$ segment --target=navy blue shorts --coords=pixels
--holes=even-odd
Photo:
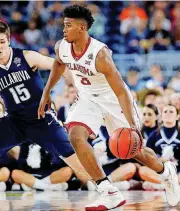
[[[39,120],[37,119],[21,119],[15,116],[7,116],[0,119],[0,154],[4,153],[13,147],[22,143],[28,141],[36,143],[49,152],[54,154],[56,156],[63,158],[69,157],[70,155],[74,154],[73,148],[68,138],[68,136],[64,128],[61,126],[59,124],[51,113],[46,113],[45,118]]]
[[[6,167],[7,168],[11,171],[15,170],[13,169],[18,169],[19,168],[18,161],[14,160],[16,159],[11,159],[7,154],[6,152],[5,154],[3,154],[0,158],[0,168]]]

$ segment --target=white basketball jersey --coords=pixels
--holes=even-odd
[[[112,90],[107,81],[104,75],[96,70],[95,63],[97,54],[102,48],[106,46],[105,44],[91,37],[90,36],[87,46],[80,56],[76,56],[73,51],[72,44],[63,39],[60,44],[59,51],[59,55],[62,62],[66,64],[69,69],[72,73],[75,83],[76,86],[79,92],[81,92],[89,94],[99,94],[108,91]]]

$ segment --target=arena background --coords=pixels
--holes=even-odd
[[[10,1],[0,1],[0,18],[9,24],[11,29],[11,43],[12,47],[36,50],[46,55],[54,56],[54,46],[57,40],[63,38],[63,22],[61,14],[66,5],[77,3],[85,5],[91,10],[95,19],[95,22],[90,31],[91,36],[106,43],[109,48],[113,51],[113,57],[118,69],[125,79],[130,74],[131,79],[130,83],[134,84],[130,88],[138,92],[144,88],[155,88],[156,85],[167,87],[171,78],[174,77],[178,80],[179,76],[180,63],[179,59],[180,41],[180,3],[167,1],[130,1],[80,1],[76,2],[72,1]],[[146,83],[153,73],[149,71],[152,65],[160,65],[161,73],[161,83]],[[175,91],[180,91],[179,82],[170,84]],[[159,22],[162,32],[158,33],[153,31],[157,26]],[[49,73],[42,72],[42,76],[45,82],[46,82]],[[62,91],[62,87],[60,83],[60,88],[56,88]],[[129,68],[135,70],[130,73]],[[154,36],[155,41],[152,41]],[[161,40],[162,37],[166,39]]]

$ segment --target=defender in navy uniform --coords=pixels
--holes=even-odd
[[[46,57],[34,51],[27,51],[18,49],[14,49],[9,46],[10,42],[10,31],[8,25],[0,20],[0,95],[4,101],[8,115],[5,117],[0,119],[0,154],[1,154],[14,146],[19,145],[23,142],[30,141],[34,142],[41,146],[41,147],[57,156],[61,157],[75,172],[78,177],[85,183],[90,178],[80,163],[68,139],[67,133],[64,129],[56,120],[55,115],[46,108],[45,118],[39,120],[37,114],[38,107],[44,87],[40,76],[36,68],[45,69],[51,69],[53,64],[54,58]]]

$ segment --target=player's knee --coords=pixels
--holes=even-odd
[[[76,126],[72,128],[71,129],[69,133],[69,137],[70,141],[74,148],[75,148],[81,144],[82,143],[86,141],[87,141],[88,135],[88,133],[85,128],[78,126]]]
[[[139,169],[139,174],[141,178],[147,177],[148,175],[147,167],[143,166]]]
[[[73,170],[69,167],[64,167],[67,169],[65,169],[67,177],[70,178],[72,176],[73,172]]]
[[[129,173],[130,177],[133,177],[136,172],[136,166],[132,163],[128,163],[127,166],[128,170],[129,168]]]
[[[126,173],[127,172],[126,176],[126,180],[128,180],[132,178],[136,172],[136,166],[132,163],[126,163],[128,164],[124,164],[126,165],[126,171],[127,169]]]
[[[0,177],[1,181],[4,181],[5,182],[9,179],[10,173],[9,169],[5,167],[4,167],[0,169]]]
[[[15,183],[20,183],[21,173],[21,171],[19,170],[13,170],[11,175],[13,180],[14,180]]]
[[[64,167],[63,169],[62,167],[63,174],[61,175],[64,175],[66,181],[68,181],[71,177],[73,173],[73,170],[69,167]]]

